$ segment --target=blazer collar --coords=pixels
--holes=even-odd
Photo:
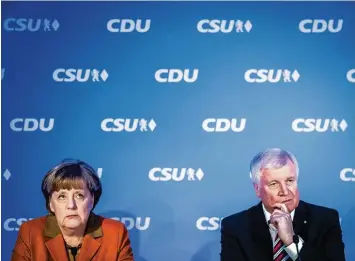
[[[308,240],[308,234],[309,226],[308,222],[309,214],[308,212],[306,203],[304,201],[300,200],[299,204],[295,211],[295,215],[293,221],[293,223],[294,233],[302,238],[303,241],[307,242]]]
[[[67,251],[65,247],[65,243],[60,229],[57,222],[55,215],[48,215],[46,219],[44,234],[46,240],[45,244],[50,254],[55,261],[64,261],[68,260],[67,255]],[[102,227],[102,219],[98,216],[92,213],[89,217],[85,234],[83,240],[82,246],[77,261],[86,260],[91,260],[98,250],[101,244],[97,239],[103,236]]]

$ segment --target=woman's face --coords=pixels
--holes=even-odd
[[[82,188],[75,189],[73,188],[69,190],[67,189],[61,189],[52,193],[50,200],[50,207],[51,211],[55,214],[58,224],[61,228],[73,230],[86,225],[88,219],[94,203],[94,199],[87,187],[84,181]]]

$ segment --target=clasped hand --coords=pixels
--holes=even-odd
[[[294,233],[292,220],[291,216],[286,207],[284,204],[277,203],[276,205],[275,203],[275,209],[271,215],[270,219],[270,223],[273,224],[278,231],[278,235],[279,235],[281,241],[287,246],[288,246],[293,243],[293,237]]]

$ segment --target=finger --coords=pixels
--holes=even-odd
[[[268,224],[271,224],[276,225],[279,221],[279,219],[275,218],[271,219],[268,221]]]
[[[284,217],[281,215],[275,215],[271,217],[270,220],[271,222],[275,221],[279,221]]]
[[[274,212],[273,210],[272,215],[277,214],[286,214],[286,213],[279,209],[274,209]]]
[[[274,206],[275,207],[279,209],[284,212],[289,213],[287,208],[285,204],[281,203],[275,203]]]
[[[284,212],[280,210],[277,209],[275,210],[274,211],[271,215],[271,216],[276,215],[281,215],[290,216],[290,214],[286,212]]]
[[[276,214],[271,216],[269,222],[272,223],[277,223],[283,220],[287,220],[287,221],[291,220],[291,218],[289,214],[282,213],[284,214]]]
[[[271,218],[276,217],[274,216],[278,217],[291,218],[291,215],[287,213],[283,212],[277,212],[273,213],[270,217]]]
[[[288,208],[287,208],[285,204],[281,204],[281,210],[289,214]]]
[[[271,217],[269,221],[271,224],[277,224],[281,219],[282,218],[281,215],[275,215]]]
[[[270,218],[278,218],[286,216],[285,217],[288,215],[285,213],[281,212],[279,213],[275,213],[270,216]]]

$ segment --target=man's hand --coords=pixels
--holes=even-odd
[[[294,234],[292,220],[291,216],[288,212],[287,208],[284,204],[278,203],[275,204],[275,209],[271,215],[270,219],[270,223],[274,225],[277,228],[280,239],[286,246],[288,246],[293,243],[293,236]]]

